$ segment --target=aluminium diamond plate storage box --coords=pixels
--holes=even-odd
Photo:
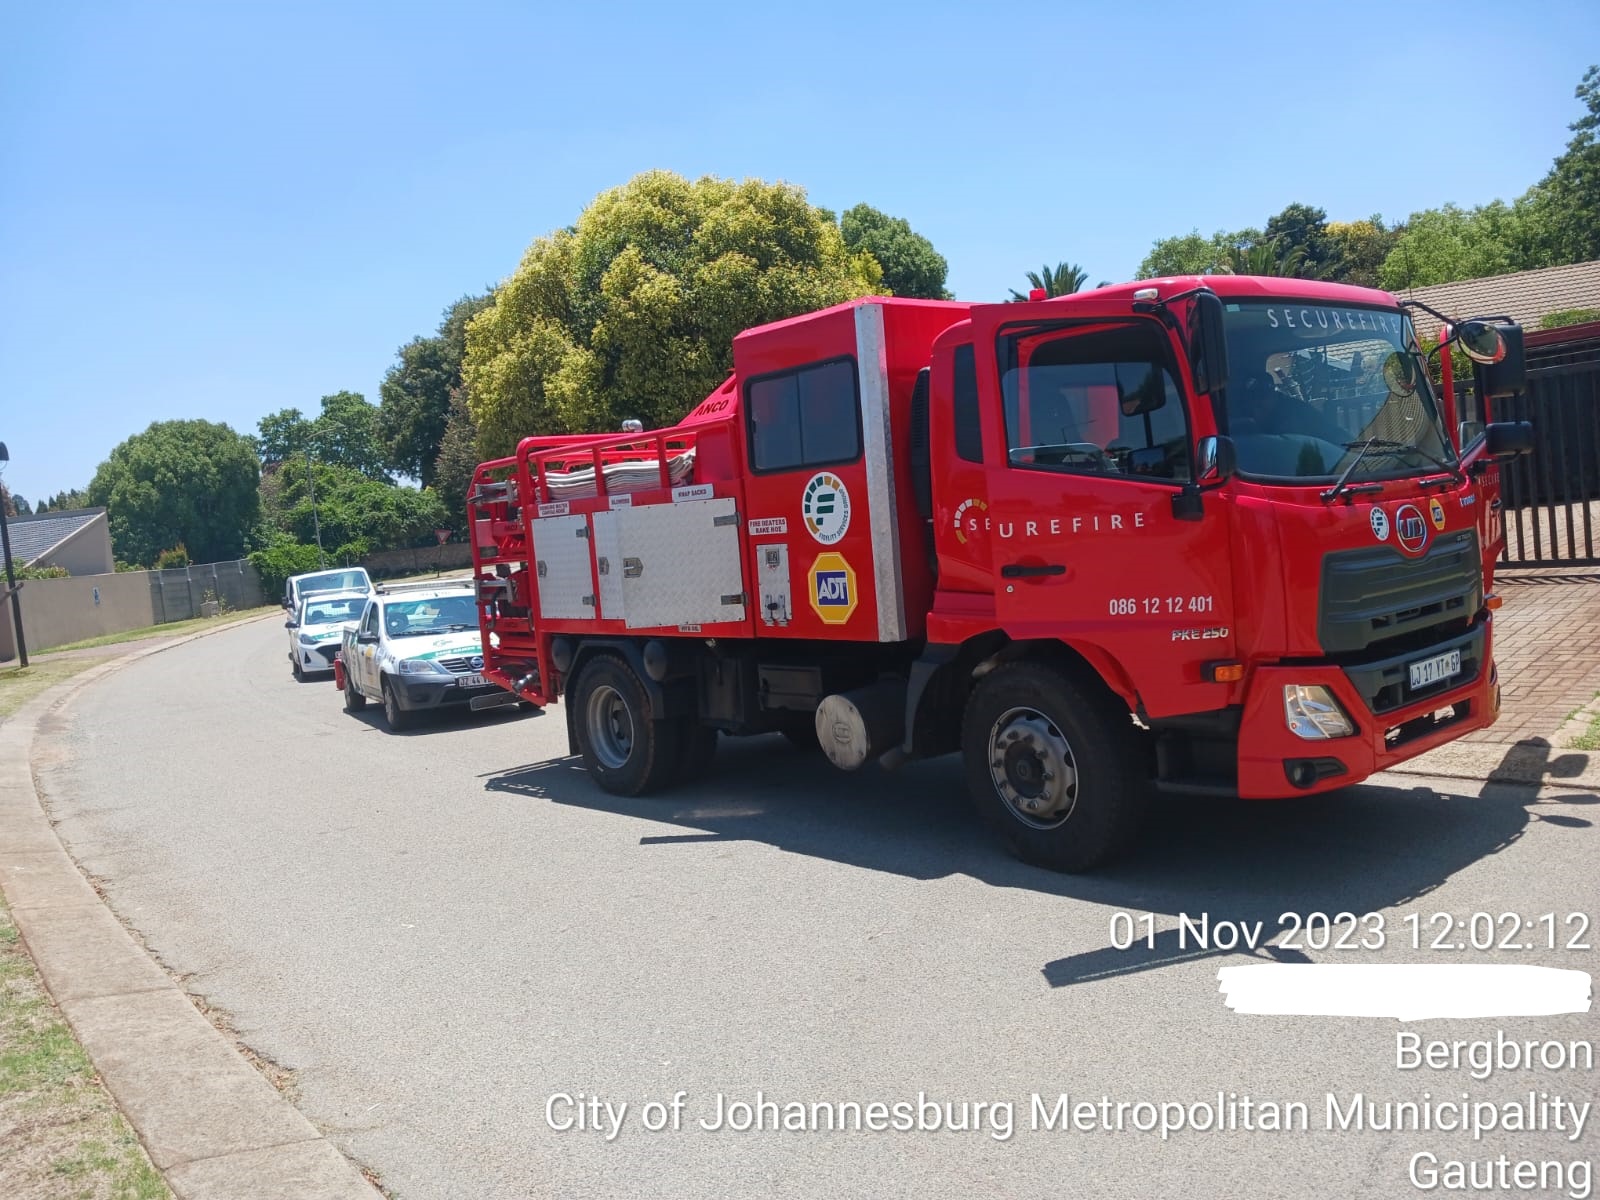
[[[746,609],[741,566],[741,542],[736,501],[730,497],[614,509],[606,515],[614,520],[621,561],[622,614],[629,629],[744,621]],[[617,564],[607,562],[609,574],[619,573]]]

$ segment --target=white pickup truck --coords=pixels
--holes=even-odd
[[[458,706],[481,708],[518,703],[517,696],[485,680],[477,608],[471,579],[452,584],[380,585],[355,626],[344,631],[340,655],[342,690],[346,709],[357,712],[370,700],[381,703],[387,724],[393,731],[409,727],[420,712]]]

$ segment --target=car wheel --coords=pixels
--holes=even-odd
[[[386,723],[392,731],[399,732],[411,727],[415,720],[415,714],[401,707],[397,690],[388,680],[384,679],[381,686],[383,711]]]
[[[573,695],[577,739],[585,767],[603,789],[612,794],[634,796],[657,790],[670,783],[680,761],[680,730],[678,721],[652,719],[644,685],[621,659],[606,654],[590,660],[579,677]]]
[[[307,679],[297,656],[292,658],[292,673],[295,680],[302,683]]]
[[[347,673],[345,677],[345,685],[343,690],[344,708],[350,712],[358,712],[364,709],[367,703],[367,698],[357,688],[354,680]]]
[[[1137,733],[1122,703],[1049,667],[1035,663],[1009,663],[985,675],[970,696],[963,719],[962,749],[969,788],[980,815],[1018,858],[1034,865],[1069,873],[1088,871],[1114,858],[1135,836],[1151,789]]]

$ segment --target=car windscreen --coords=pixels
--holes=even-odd
[[[420,599],[391,600],[383,606],[383,618],[385,630],[390,637],[408,637],[429,634],[456,632],[478,628],[476,603],[470,594]]]
[[[306,625],[320,625],[346,622],[358,619],[367,601],[363,596],[344,599],[319,601],[311,601],[306,604],[301,624]]]
[[[319,592],[357,590],[363,590],[370,587],[370,582],[365,570],[357,569],[308,576],[299,583],[299,590],[302,595]]]

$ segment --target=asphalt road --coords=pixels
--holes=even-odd
[[[64,754],[40,778],[68,848],[187,988],[228,1012],[247,1045],[296,1072],[300,1108],[403,1200],[638,1196],[1391,1197],[1411,1195],[1410,1157],[1575,1159],[1593,1154],[1598,1117],[1578,1144],[1555,1132],[1467,1138],[1435,1132],[1325,1132],[1325,1097],[1519,1099],[1530,1090],[1594,1097],[1594,1072],[1505,1070],[1480,1083],[1463,1070],[1397,1071],[1396,1031],[1436,1038],[1597,1038],[1594,1015],[1469,1021],[1243,1016],[1225,1008],[1216,969],[1273,958],[1180,951],[1167,931],[1154,952],[1110,948],[1114,912],[1154,913],[1165,931],[1184,913],[1276,925],[1286,910],[1386,914],[1385,950],[1307,952],[1310,962],[1507,962],[1593,969],[1594,952],[1411,952],[1405,914],[1599,912],[1597,796],[1409,780],[1279,805],[1166,803],[1143,850],[1111,872],[1071,879],[1019,865],[997,850],[970,815],[954,759],[847,777],[771,738],[724,742],[713,776],[692,790],[629,802],[604,795],[567,758],[562,712],[461,715],[396,737],[375,712],[346,715],[330,682],[293,683],[278,622],[245,625],[142,660],[82,693],[49,738]],[[1031,1129],[1031,1097],[1213,1103],[1218,1092],[1308,1103],[1310,1132],[1085,1132]],[[1011,1137],[990,1108],[977,1132],[708,1131],[719,1096],[754,1102],[757,1091],[778,1102],[1010,1102]],[[549,1126],[579,1115],[551,1095],[627,1103],[620,1134]],[[680,1130],[645,1131],[641,1105],[686,1093]]]

